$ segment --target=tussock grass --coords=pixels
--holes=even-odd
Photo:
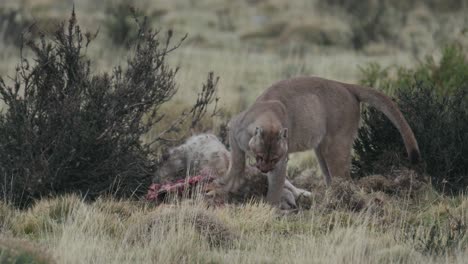
[[[306,153],[291,156],[289,173],[295,184],[312,191],[314,198],[300,203],[308,203],[307,209],[292,215],[283,215],[264,203],[256,201],[210,209],[203,201],[196,199],[157,207],[141,202],[102,198],[88,204],[76,195],[42,199],[28,209],[16,210],[0,200],[0,261],[6,252],[35,252],[47,248],[46,263],[164,263],[460,263],[465,263],[468,256],[467,224],[468,220],[468,198],[463,195],[452,197],[439,194],[427,184],[416,191],[395,191],[396,182],[377,175],[355,185],[336,181],[332,189],[326,190],[312,154]],[[315,75],[347,82],[356,82],[360,71],[358,67],[377,60],[383,68],[394,65],[412,66],[426,54],[433,54],[437,47],[453,39],[467,46],[465,9],[442,14],[421,4],[408,11],[406,24],[398,32],[395,45],[384,42],[370,42],[359,52],[348,46],[351,22],[346,15],[330,9],[317,9],[316,1],[289,1],[277,0],[255,1],[226,1],[201,0],[157,1],[133,1],[136,7],[147,11],[155,25],[163,30],[172,28],[176,37],[189,33],[186,43],[168,59],[169,64],[182,67],[176,77],[179,92],[168,107],[168,117],[162,122],[169,122],[193,100],[200,84],[204,82],[207,70],[214,70],[221,78],[219,84],[220,104],[228,115],[244,109],[269,85],[280,79],[298,75]],[[114,43],[103,29],[91,47],[85,53],[97,63],[91,66],[94,72],[109,72],[114,65],[125,64],[127,51],[122,43]],[[56,0],[6,0],[4,6],[16,8],[23,2],[29,15],[41,19],[66,19],[71,7],[68,3]],[[116,0],[99,1],[81,0],[74,3],[83,29],[94,32],[110,20],[105,8],[122,1]],[[19,55],[18,48],[0,41],[0,75],[13,75]],[[216,128],[222,117],[202,122],[203,128]],[[159,133],[161,128],[155,127],[143,140],[149,142]],[[30,248],[20,250],[20,244]]]
[[[0,201],[0,230],[8,230],[11,225],[10,221],[15,213],[14,209],[4,202],[2,201]]]
[[[283,263],[287,262],[304,263],[462,263],[468,255],[467,247],[466,224],[468,220],[468,200],[464,197],[433,196],[425,189],[414,199],[407,196],[389,195],[379,192],[367,193],[355,186],[351,187],[341,182],[327,194],[323,200],[313,200],[311,210],[301,210],[298,214],[283,215],[263,202],[251,202],[241,205],[228,205],[217,208],[208,207],[201,199],[186,200],[156,207],[138,202],[121,201],[102,199],[92,203],[85,203],[76,196],[54,198],[42,201],[28,210],[6,216],[8,222],[15,223],[12,233],[2,229],[0,237],[27,238],[42,247],[46,247],[57,263],[131,263],[140,262],[177,263],[220,263]],[[356,195],[375,204],[366,203],[366,208],[359,210],[353,207],[352,195]],[[24,226],[34,226],[34,233]]]
[[[25,263],[36,264],[52,264],[56,263],[52,257],[42,248],[28,241],[10,238],[0,238],[0,262],[6,264],[21,264]]]
[[[37,238],[49,232],[53,232],[59,230],[62,225],[67,222],[69,218],[74,217],[74,213],[79,207],[83,205],[80,198],[75,195],[67,195],[69,196],[64,196],[54,199],[43,199],[37,202],[34,206],[17,214],[14,221],[11,222],[11,228],[14,234],[19,235],[27,235],[33,238]]]

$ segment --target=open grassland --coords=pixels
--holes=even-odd
[[[125,66],[128,55],[125,37],[131,38],[131,33],[125,34],[121,32],[136,30],[134,21],[128,9],[129,4],[149,17],[150,24],[164,33],[171,28],[176,39],[189,35],[178,50],[167,57],[171,65],[181,67],[176,77],[179,91],[172,100],[162,108],[167,112],[166,124],[194,100],[209,71],[213,71],[220,79],[218,88],[221,105],[226,116],[207,121],[206,127],[217,130],[220,123],[247,106],[267,87],[278,80],[299,75],[314,75],[346,82],[357,82],[360,78],[361,68],[376,61],[383,67],[406,66],[410,67],[417,64],[428,55],[438,59],[442,45],[455,41],[464,47],[468,47],[468,20],[464,14],[468,7],[463,3],[458,9],[438,3],[435,7],[427,4],[422,0],[409,8],[389,13],[383,22],[376,21],[376,28],[358,28],[361,12],[371,16],[376,15],[375,1],[357,2],[359,7],[371,6],[361,11],[338,9],[340,1],[331,1],[332,5],[327,6],[321,0],[309,1],[300,0],[287,2],[272,0],[246,1],[182,0],[178,1],[118,0],[95,1],[82,0],[74,2],[79,22],[83,30],[91,33],[100,32],[85,53],[92,61],[92,68],[98,73],[109,72],[119,65]],[[25,23],[7,21],[2,23],[1,36],[7,34],[8,25],[14,24],[13,31],[17,33],[34,22],[47,33],[53,32],[58,22],[67,20],[73,2],[48,0],[35,1],[29,0],[19,1],[5,0],[3,10],[18,10],[14,21],[21,20]],[[0,45],[0,75],[12,77],[20,55],[18,46],[4,40]],[[353,47],[353,34],[360,36],[359,30],[370,30],[376,37],[358,49]],[[150,142],[165,126],[155,128],[145,139]],[[384,34],[388,30],[394,33]]]
[[[162,30],[173,29],[175,36],[180,37],[187,33],[188,37],[179,50],[170,57],[171,63],[181,67],[177,79],[181,92],[175,97],[181,101],[191,101],[204,80],[208,71],[212,70],[221,77],[219,91],[222,103],[229,110],[236,111],[252,101],[263,89],[277,80],[297,75],[314,75],[355,83],[359,77],[359,67],[377,61],[383,66],[400,65],[411,66],[428,54],[438,57],[441,45],[457,40],[464,45],[468,44],[466,33],[468,22],[463,14],[466,7],[448,12],[439,12],[420,4],[405,12],[407,22],[401,28],[396,15],[388,26],[399,33],[398,37],[377,38],[358,50],[352,49],[352,15],[341,12],[334,7],[320,7],[317,1],[232,1],[215,1],[211,0],[195,1],[134,1],[116,0],[98,1],[81,0],[75,2],[78,19],[84,30],[92,32],[99,30],[97,38],[86,54],[93,59],[95,71],[110,71],[116,65],[125,64],[127,51],[123,40],[117,41],[115,37],[127,26],[121,26],[115,21],[126,20],[128,25],[133,26],[131,15],[125,11],[115,11],[119,5],[125,7],[130,3],[149,17],[152,25]],[[44,0],[40,1],[24,1],[20,8],[23,17],[51,30],[58,21],[66,20],[71,6],[70,2]],[[18,49],[10,44],[0,44],[1,74],[12,74],[19,55]],[[18,8],[18,1],[6,1],[5,7]]]
[[[295,214],[283,215],[262,202],[252,201],[242,205],[229,205],[210,209],[202,199],[196,198],[157,207],[142,201],[103,199],[88,203],[76,196],[44,198],[30,208],[19,210],[0,200],[0,262],[22,258],[23,262],[52,263],[465,263],[468,258],[468,198],[462,194],[454,197],[438,193],[428,184],[414,191],[384,193],[357,187],[325,190],[322,185],[307,185],[314,197],[310,205]],[[246,107],[270,84],[281,79],[298,75],[315,75],[347,82],[358,82],[361,68],[371,62],[378,62],[383,67],[416,65],[427,55],[439,59],[441,46],[454,41],[468,50],[468,33],[467,4],[453,7],[449,4],[456,1],[415,1],[409,6],[387,8],[392,11],[383,17],[391,22],[377,21],[374,28],[368,28],[372,23],[363,18],[363,27],[374,34],[362,36],[353,13],[365,12],[376,15],[379,9],[359,10],[324,6],[323,1],[283,1],[279,0],[217,1],[212,0],[104,1],[79,0],[74,2],[79,22],[83,29],[99,33],[85,54],[93,61],[92,69],[99,73],[108,72],[118,65],[125,65],[128,52],[123,40],[116,40],[115,36],[123,32],[127,24],[118,24],[118,20],[132,21],[131,15],[116,8],[129,2],[149,16],[151,24],[162,30],[173,29],[176,38],[189,34],[181,47],[168,57],[171,65],[181,66],[176,76],[179,92],[163,108],[167,113],[168,122],[194,100],[210,70],[220,77],[218,94],[224,115],[208,120],[204,126],[215,130],[232,114]],[[13,21],[34,21],[47,30],[52,30],[55,24],[68,18],[73,1],[43,0],[3,0],[1,8],[19,10],[20,14]],[[0,25],[0,76],[13,76],[20,55],[18,46],[4,38],[12,21]],[[311,153],[292,156],[288,170],[290,176],[299,175],[308,167],[316,175],[316,166]],[[163,127],[156,127],[144,140],[151,141]],[[9,189],[2,185],[1,192]],[[329,1],[338,4],[343,1]]]
[[[388,197],[365,210],[356,212],[346,208],[349,201],[341,200],[333,210],[313,202],[312,208],[294,215],[280,216],[269,206],[262,203],[253,202],[238,206],[232,206],[210,209],[199,199],[158,207],[138,202],[118,201],[103,199],[90,204],[85,203],[75,196],[68,196],[51,199],[43,199],[27,211],[17,211],[1,203],[2,216],[1,220],[0,257],[12,250],[16,254],[32,255],[36,258],[52,259],[59,263],[465,263],[468,256],[466,226],[468,215],[468,201],[465,197],[449,198],[438,195],[430,189],[419,192],[417,197]],[[16,242],[29,240],[32,245]]]

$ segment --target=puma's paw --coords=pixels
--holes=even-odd
[[[283,193],[282,191],[280,206],[279,206],[281,210],[288,210],[297,208],[296,201],[296,200],[292,192],[286,189],[283,189]]]
[[[230,177],[228,178],[220,179],[218,183],[221,188],[226,192],[234,192],[238,190],[243,184],[245,180],[244,178],[238,177]]]
[[[311,197],[312,195],[312,193],[308,191],[304,190],[301,190],[300,194],[299,192],[299,198],[300,196],[307,197]]]
[[[213,183],[209,183],[204,186],[204,192],[205,196],[210,197],[214,197],[223,194],[221,186],[216,182],[211,182]]]
[[[299,193],[298,197],[296,197],[296,202],[299,208],[306,209],[310,209],[312,206],[313,201],[311,192],[305,191],[304,189],[304,191]]]
[[[206,202],[207,202],[208,206],[215,207],[221,206],[224,205],[227,200],[227,194],[221,190],[220,186],[216,183],[212,183],[205,186],[205,193],[204,197]]]

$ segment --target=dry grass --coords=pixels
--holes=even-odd
[[[11,238],[4,238],[0,240],[0,263],[20,263],[43,264],[51,264],[56,263],[54,259],[45,251],[43,247],[40,247],[30,242],[30,241]]]
[[[227,206],[219,208],[208,208],[201,199],[189,200],[158,207],[124,201],[102,200],[89,204],[81,202],[75,195],[42,201],[28,211],[22,211],[8,217],[9,226],[0,233],[0,237],[13,237],[31,240],[40,246],[46,247],[57,263],[207,263],[256,263],[261,262],[276,263],[462,263],[468,257],[466,227],[456,226],[465,224],[468,219],[468,201],[465,197],[451,198],[438,196],[435,200],[423,198],[432,196],[425,191],[418,198],[410,200],[396,196],[388,196],[378,204],[379,210],[368,209],[356,211],[341,205],[332,209],[314,201],[311,209],[287,216],[278,214],[274,209],[262,203],[248,203],[241,206]],[[33,214],[45,217],[41,220],[36,219],[37,234],[27,233],[24,229],[24,220]],[[347,198],[331,202],[342,205],[351,203]],[[41,221],[47,221],[54,224],[50,226],[42,225]],[[456,228],[465,228],[462,234],[456,233]],[[343,185],[334,192],[343,192]],[[346,189],[354,195],[356,190]],[[444,247],[444,251],[439,251],[439,247]]]
[[[455,263],[464,263],[468,255],[467,244],[468,200],[465,196],[453,197],[442,196],[425,183],[424,188],[414,189],[401,183],[407,192],[392,192],[388,194],[362,189],[361,185],[376,185],[385,180],[377,176],[369,178],[356,184],[337,180],[329,190],[322,187],[323,180],[310,175],[315,187],[311,187],[316,197],[310,201],[310,209],[300,211],[296,214],[284,215],[262,202],[247,202],[241,205],[228,205],[216,208],[210,207],[199,196],[181,201],[176,201],[156,207],[143,202],[131,201],[119,201],[103,198],[91,203],[86,203],[74,195],[42,200],[28,210],[16,211],[3,204],[1,208],[4,224],[0,234],[0,241],[28,240],[32,243],[24,249],[28,252],[40,252],[35,248],[46,248],[47,252],[38,256],[59,263],[235,263]],[[411,177],[411,172],[401,172],[400,179],[403,174]],[[12,247],[15,243],[7,243]]]
[[[464,196],[452,197],[441,196],[426,185],[418,192],[393,192],[406,178],[388,180],[379,176],[362,181],[357,186],[338,182],[329,190],[324,189],[312,154],[304,153],[292,156],[289,172],[295,183],[312,191],[315,199],[306,202],[311,209],[301,211],[295,215],[281,215],[264,203],[250,202],[240,206],[209,208],[199,198],[156,208],[142,202],[101,199],[92,203],[85,203],[75,195],[41,200],[29,210],[18,211],[0,201],[0,260],[2,260],[2,246],[10,241],[32,241],[30,252],[36,252],[36,246],[47,248],[48,254],[43,255],[45,263],[70,263],[426,263],[465,263],[468,256],[468,238],[466,234],[468,219],[468,198]],[[296,75],[315,75],[348,82],[358,81],[359,67],[376,60],[384,67],[394,65],[411,66],[427,54],[436,55],[435,51],[446,41],[455,40],[468,47],[466,31],[468,26],[464,10],[448,14],[438,14],[421,5],[409,11],[407,26],[401,29],[397,45],[380,42],[367,44],[361,52],[350,49],[349,22],[347,16],[330,10],[318,10],[314,1],[251,0],[247,1],[181,0],[133,1],[135,5],[149,14],[157,14],[153,24],[162,29],[174,28],[177,37],[189,32],[187,42],[169,58],[171,64],[182,66],[177,78],[179,89],[174,101],[164,107],[169,114],[168,121],[193,100],[210,70],[221,77],[219,84],[220,103],[229,115],[245,108],[268,86],[277,80]],[[94,61],[93,69],[98,72],[109,71],[116,65],[125,63],[128,50],[111,41],[102,25],[109,18],[105,8],[125,0],[90,1],[75,1],[79,23],[92,33],[101,27],[101,33],[86,53]],[[22,1],[27,15],[37,20],[66,19],[72,2],[53,0],[5,0],[4,7],[17,7]],[[18,48],[0,41],[0,76],[12,75],[19,58]],[[216,118],[204,122],[205,127],[217,127],[224,118]],[[150,141],[161,128],[155,127],[146,140]]]

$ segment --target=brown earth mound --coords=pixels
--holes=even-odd
[[[374,210],[384,205],[389,198],[389,195],[399,196],[414,195],[418,193],[424,186],[428,186],[428,182],[427,177],[408,169],[393,170],[389,175],[373,175],[354,180],[332,179],[332,185],[327,188],[323,179],[315,170],[306,170],[291,181],[294,185],[312,192],[312,200],[315,201],[315,206],[322,207],[329,209],[347,209],[353,211],[358,211],[370,209]],[[310,199],[302,199],[297,202],[301,208],[310,206]]]

